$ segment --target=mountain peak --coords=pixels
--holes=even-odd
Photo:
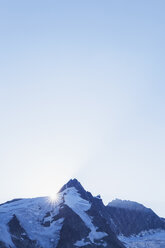
[[[70,179],[60,190],[59,193],[61,193],[65,190],[69,188],[75,188],[78,193],[79,193],[82,198],[89,201],[89,202],[92,201],[93,197],[91,193],[85,190],[84,188],[79,181],[75,178],[74,179]],[[100,198],[99,199],[100,201]]]
[[[144,207],[145,206],[141,204],[133,201],[128,200],[114,199],[116,200],[112,200],[108,205],[110,207],[115,207],[135,210],[143,211],[145,210],[149,210],[148,208]]]
[[[84,189],[80,182],[75,178],[74,179],[70,179],[60,190],[59,192],[63,192],[65,189],[73,187],[79,191],[85,190]]]

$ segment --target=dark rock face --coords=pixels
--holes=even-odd
[[[63,226],[60,233],[60,239],[57,248],[72,248],[77,246],[73,244],[75,244],[77,240],[81,240],[84,239],[85,241],[90,243],[90,241],[88,237],[90,230],[84,223],[79,216],[74,213],[71,209],[66,206],[65,206],[60,213],[61,214],[57,217],[61,218],[62,215],[65,218],[63,224]],[[105,232],[108,234],[107,237],[102,238],[102,240],[100,241],[95,240],[95,245],[94,243],[83,246],[82,247],[90,248],[99,247],[104,247],[101,245],[96,245],[97,243],[106,242],[107,244],[106,248],[124,248],[124,247],[121,242],[117,239],[115,235],[111,230],[108,224],[104,223],[106,220],[101,218],[99,215],[99,219],[103,222],[98,225],[98,221],[93,222],[95,225],[97,222],[97,226],[99,227],[98,231],[101,232]],[[94,215],[90,215],[93,217],[93,221],[95,219],[96,215],[92,214]]]
[[[91,204],[91,208],[86,212],[92,219],[93,224],[98,227],[98,232],[104,232],[108,234],[108,235],[100,240],[99,241],[95,240],[95,243],[89,244],[81,247],[87,248],[104,247],[103,245],[106,241],[107,246],[105,247],[110,248],[124,248],[124,245],[119,241],[114,233],[111,229],[108,220],[108,214],[106,208],[103,203],[100,197],[93,197],[91,193],[84,190],[84,189],[80,183],[75,179],[71,180],[67,183],[67,184],[63,186],[59,192],[62,192],[68,188],[72,188],[73,186],[77,190],[81,197],[87,201]],[[60,219],[63,215],[65,219],[61,231],[59,244],[58,244],[57,248],[70,248],[77,247],[73,245],[77,240],[81,240],[89,235],[90,231],[90,229],[86,227],[84,223],[78,215],[76,217],[76,214],[70,209],[65,205],[64,204],[64,208],[62,210],[60,217]],[[86,238],[86,242],[89,242],[88,238]]]
[[[10,220],[8,224],[10,233],[11,233],[11,238],[14,244],[17,248],[39,248],[39,246],[37,246],[36,241],[32,241],[28,236],[26,232],[21,226],[15,214],[11,220]]]
[[[5,243],[1,241],[0,242],[0,248],[7,248],[9,247],[5,246]],[[10,248],[11,248],[11,247],[10,246]]]
[[[161,219],[165,224],[165,218],[161,218]]]
[[[114,226],[113,224],[113,229],[116,234],[122,234],[126,236],[129,236],[133,234],[137,234],[143,231],[147,231],[151,229],[165,229],[165,223],[150,209],[144,208],[146,209],[140,210],[135,210],[126,208],[116,207],[107,206],[107,209],[109,213],[109,217],[112,221],[113,219]]]
[[[91,208],[86,212],[92,217],[94,225],[99,227],[98,231],[108,233],[108,236],[103,239],[110,245],[107,247],[123,247],[123,246],[120,241],[116,238],[116,236],[112,230],[111,227],[111,220],[109,220],[109,216],[106,208],[103,203],[101,199],[94,197],[92,197],[90,203],[91,201]],[[109,238],[110,237],[112,238]]]
[[[54,216],[56,217],[56,219],[63,217],[64,219],[63,225],[60,234],[60,239],[57,248],[69,248],[74,247],[74,243],[78,240],[80,240],[84,237],[88,236],[90,229],[84,225],[84,224],[80,217],[71,209],[67,206],[65,204],[64,207],[60,209],[60,212],[58,216]]]

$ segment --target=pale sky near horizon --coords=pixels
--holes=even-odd
[[[0,202],[21,197],[36,197],[56,193],[62,185],[72,178],[76,177],[86,189],[94,194],[101,194],[105,203],[117,198],[137,201],[151,208],[158,214],[165,217],[165,87],[164,81],[165,77],[165,1],[157,0],[116,0],[77,0],[47,1],[39,0],[17,1],[0,1],[0,149]]]

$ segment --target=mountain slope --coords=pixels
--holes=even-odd
[[[128,201],[124,201],[117,199],[108,204],[107,209],[109,213],[110,217],[114,224],[113,229],[115,233],[119,235],[120,234],[127,236],[134,235],[138,234],[143,231],[147,231],[153,229],[165,229],[165,222],[158,216],[149,208],[144,207],[143,205],[136,202]]]
[[[106,208],[102,202],[102,200],[96,197],[93,197],[91,193],[87,192],[75,178],[74,180],[70,180],[67,184],[63,186],[59,193],[63,195],[64,205],[70,208],[73,212],[77,214],[85,225],[83,225],[85,229],[83,228],[84,232],[88,232],[88,235],[83,235],[81,232],[81,236],[74,244],[72,241],[72,248],[73,244],[78,247],[117,247],[124,247],[117,239],[114,233],[111,231],[110,226],[107,221],[106,214],[107,216]],[[66,234],[64,231],[65,229],[67,233],[68,227],[67,229],[68,221],[63,225],[63,229],[61,231],[61,239],[59,243],[59,248],[64,247],[60,244],[62,244],[62,236],[66,240]],[[72,234],[72,239],[74,235],[74,230],[69,229]],[[79,224],[75,226],[76,230],[78,225],[79,228]],[[73,222],[72,229],[74,225]]]
[[[128,201],[124,201],[117,199],[108,204],[107,209],[109,213],[109,217],[113,223],[112,227],[114,231],[118,236],[118,237],[123,243],[127,248],[165,248],[165,224],[164,219],[158,216],[150,209],[136,202]]]
[[[72,248],[76,247],[93,248],[105,247],[110,248],[124,248],[124,245],[120,242],[112,231],[109,223],[107,210],[101,199],[92,196],[92,194],[86,191],[76,179],[70,181],[65,185],[64,185],[57,195],[57,200],[52,203],[48,197],[43,197],[31,199],[19,199],[0,205],[0,248]]]

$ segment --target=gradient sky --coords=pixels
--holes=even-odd
[[[165,14],[165,0],[155,0],[112,0],[64,0],[54,1],[33,0],[23,1],[1,0],[0,5],[0,149],[0,202],[19,197],[32,197],[52,194],[57,192],[59,188],[71,178],[76,177],[83,185],[87,189],[95,195],[100,193],[105,203],[117,198],[134,200],[152,208],[158,214],[165,217],[165,86]]]

